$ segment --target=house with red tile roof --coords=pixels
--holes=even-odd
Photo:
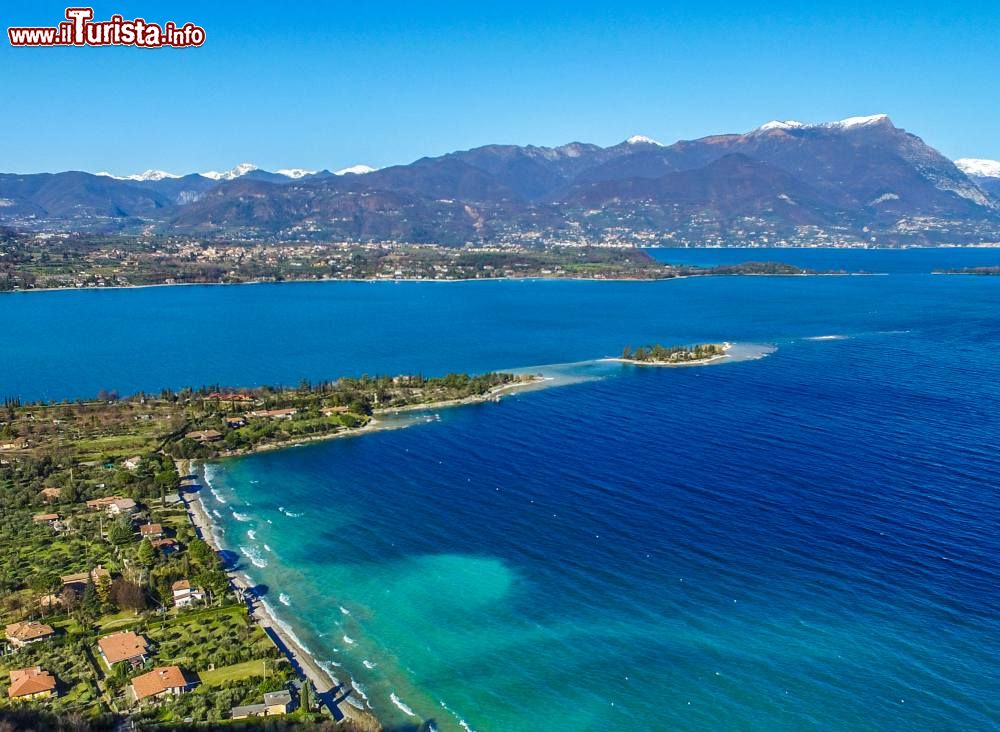
[[[58,694],[56,690],[57,685],[55,676],[37,666],[34,667],[10,671],[10,685],[8,689],[8,695],[9,699],[25,700],[48,697]]]
[[[109,668],[117,663],[126,662],[136,665],[143,663],[148,652],[148,643],[145,638],[131,631],[126,631],[109,635],[99,639],[98,644],[101,656]]]
[[[154,668],[152,671],[134,678],[130,686],[130,693],[136,702],[160,698],[169,695],[178,695],[189,690],[191,685],[180,668],[176,666]]]
[[[20,648],[26,645],[42,641],[54,636],[55,632],[51,626],[35,621],[25,621],[6,625],[5,630],[6,638],[14,648]]]

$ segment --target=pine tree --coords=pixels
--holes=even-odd
[[[138,562],[144,567],[149,568],[154,564],[156,556],[150,540],[147,538],[142,541],[139,546],[137,556]]]

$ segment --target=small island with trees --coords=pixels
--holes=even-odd
[[[639,365],[652,366],[686,366],[701,365],[717,361],[725,358],[732,344],[726,343],[716,344],[715,343],[681,346],[663,346],[659,344],[639,347],[634,350],[627,345],[623,350],[621,356],[612,360]]]

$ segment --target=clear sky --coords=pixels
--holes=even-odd
[[[180,173],[229,168],[246,160],[264,167],[338,168],[362,162],[378,167],[489,143],[556,145],[575,140],[611,145],[635,133],[667,142],[722,132],[745,131],[773,118],[822,121],[883,112],[949,156],[1000,158],[1000,2],[754,2],[537,2],[304,2],[95,2],[98,20],[115,13],[156,22],[194,22],[206,28],[207,42],[197,49],[71,48],[11,48],[5,36],[7,26],[54,25],[64,17],[65,2],[4,0],[0,7],[0,88],[2,92],[0,171],[109,170],[119,174],[154,168]]]

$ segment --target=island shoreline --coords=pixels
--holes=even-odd
[[[721,346],[722,354],[714,355],[707,358],[678,361],[646,360],[622,357],[607,357],[599,360],[607,362],[617,362],[636,366],[663,367],[686,367],[707,365],[731,358],[728,352],[732,349],[733,345],[730,341],[724,341]]]
[[[236,282],[185,282],[73,287],[53,287],[4,290],[0,295],[77,291],[82,292],[184,287],[231,287],[247,285],[271,285],[337,283],[428,283],[437,284],[487,282],[609,282],[651,283],[700,278],[733,277],[772,277],[777,278],[794,277],[798,278],[821,277],[890,276],[889,272],[811,272],[789,273],[744,273],[681,274],[659,277],[572,277],[550,276],[458,278],[439,279],[423,278],[327,278],[272,280],[261,279]]]

